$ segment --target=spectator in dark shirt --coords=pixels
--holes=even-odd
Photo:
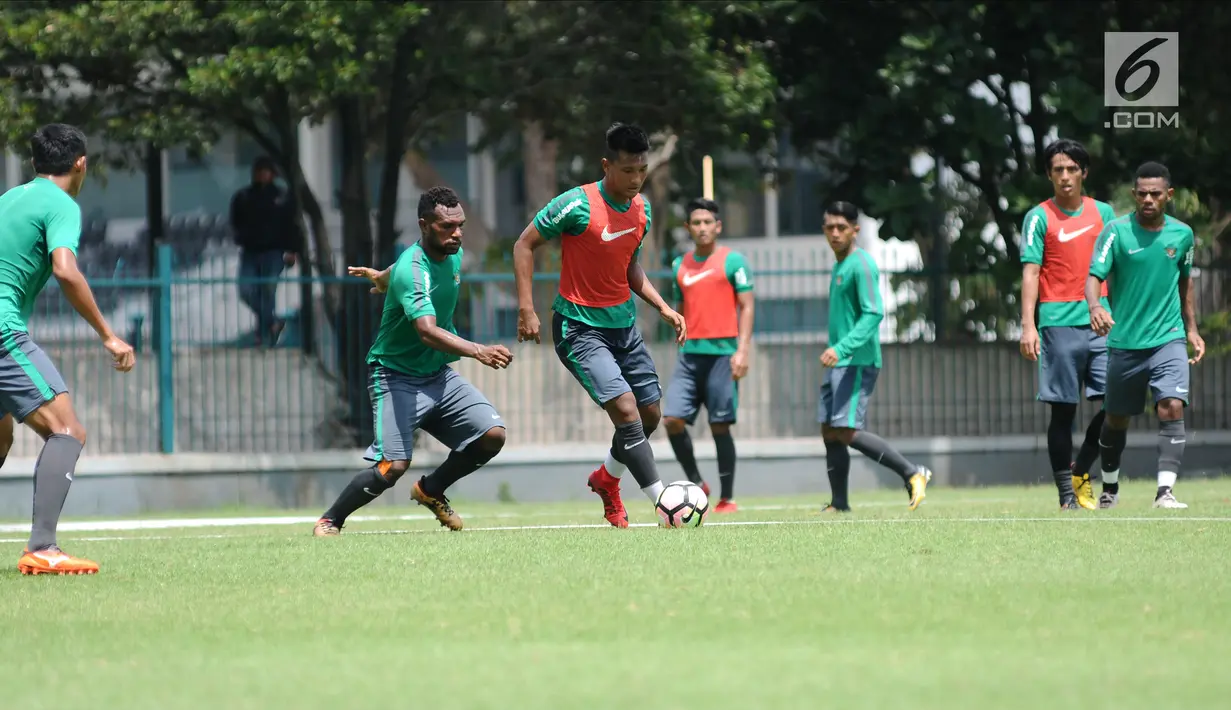
[[[236,242],[241,249],[239,294],[241,299],[254,313],[257,319],[256,341],[259,346],[267,341],[275,345],[286,324],[275,315],[276,283],[252,283],[257,279],[277,279],[286,267],[293,265],[300,245],[292,208],[293,202],[284,190],[274,183],[277,171],[275,161],[263,155],[253,163],[251,184],[237,191],[232,198],[230,209],[230,222]]]

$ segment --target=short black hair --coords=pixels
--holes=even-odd
[[[277,174],[278,170],[277,164],[269,155],[260,155],[254,162],[252,168],[253,172],[264,170],[268,170]]]
[[[1135,176],[1135,180],[1155,178],[1160,178],[1164,179],[1167,186],[1171,188],[1171,175],[1169,169],[1160,162],[1150,161],[1140,165],[1137,170]]]
[[[842,201],[836,201],[828,206],[825,211],[825,214],[844,218],[853,225],[858,223],[859,208],[850,202]]]
[[[1050,174],[1053,158],[1057,155],[1063,154],[1073,160],[1083,172],[1087,170],[1090,162],[1090,157],[1088,151],[1080,142],[1069,139],[1060,139],[1053,142],[1046,147],[1043,154],[1043,168],[1044,174]]]
[[[609,161],[614,161],[618,159],[620,153],[631,155],[640,155],[649,152],[650,148],[649,138],[645,131],[636,125],[616,122],[612,124],[606,132],[606,156]]]
[[[33,135],[30,143],[34,169],[36,174],[57,176],[69,174],[78,159],[86,155],[86,139],[82,130],[67,124],[54,123],[40,127]]]
[[[434,215],[436,206],[443,206],[449,208],[460,206],[460,198],[454,190],[446,186],[437,186],[429,189],[420,195],[418,206],[418,218],[423,219],[430,219]]]
[[[697,210],[706,210],[712,213],[716,220],[719,215],[719,206],[715,201],[705,198],[695,198],[688,203],[686,207],[686,217],[690,217],[693,212]]]

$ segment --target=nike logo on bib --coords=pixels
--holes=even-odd
[[[1062,227],[1060,230],[1058,236],[1058,240],[1062,243],[1070,241],[1090,230],[1095,225],[1088,225],[1085,227],[1073,232],[1066,233]]]
[[[624,235],[634,231],[636,228],[630,228],[618,232],[612,233],[608,231],[608,227],[605,226],[601,234],[601,239],[606,242],[612,241]]]
[[[710,274],[713,270],[706,270],[695,274],[687,274],[682,277],[683,285],[686,286],[690,286],[696,283]]]

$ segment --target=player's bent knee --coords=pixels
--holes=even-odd
[[[607,411],[613,423],[617,425],[638,421],[641,417],[640,412],[637,406],[636,399],[632,392],[626,392],[603,404],[603,408]]]
[[[1171,421],[1178,420],[1183,418],[1184,408],[1183,404],[1180,400],[1172,398],[1166,398],[1157,403],[1157,414],[1160,419]]]
[[[835,427],[827,425],[823,425],[822,430],[824,441],[837,442],[849,445],[853,439],[856,432],[853,428]]]
[[[377,466],[377,471],[391,486],[397,482],[409,469],[410,461],[406,460],[399,460],[393,461],[383,460]]]
[[[646,436],[650,436],[656,430],[662,419],[661,410],[657,403],[638,408]]]
[[[663,417],[663,423],[669,435],[677,435],[683,433],[686,429],[687,426],[685,420],[675,417]]]
[[[507,436],[505,427],[492,427],[483,434],[478,441],[479,447],[482,451],[493,456],[501,451],[506,442]]]
[[[1106,425],[1112,429],[1121,430],[1127,429],[1131,420],[1130,417],[1119,415],[1107,414],[1105,421]]]
[[[731,423],[710,423],[710,429],[713,436],[724,436],[730,434],[731,427]]]

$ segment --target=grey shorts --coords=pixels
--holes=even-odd
[[[1189,400],[1190,375],[1186,342],[1182,340],[1175,340],[1150,349],[1132,350],[1110,348],[1108,363],[1108,384],[1104,407],[1107,413],[1116,416],[1135,416],[1143,413],[1152,405],[1169,398],[1178,399],[1187,407]],[[1152,398],[1147,401],[1148,393]]]
[[[1108,352],[1106,338],[1098,335],[1088,326],[1057,326],[1044,328],[1040,330],[1039,386],[1038,399],[1043,402],[1078,404],[1082,385],[1087,400],[1099,399],[1106,394]]]
[[[602,406],[627,392],[633,393],[639,406],[653,404],[661,399],[662,393],[654,363],[640,333],[635,326],[614,329],[594,327],[553,313],[552,325],[553,339],[557,356],[584,388],[596,404]]]
[[[818,423],[838,428],[864,429],[866,425],[866,415],[868,402],[874,391],[880,370],[872,366],[850,366],[825,369],[821,388],[817,419]]]
[[[701,405],[706,407],[709,423],[735,423],[738,405],[738,382],[733,380],[729,355],[710,355],[681,353],[667,390],[663,416],[681,419],[692,425],[695,421]]]
[[[59,395],[68,392],[65,382],[44,351],[36,345],[26,332],[0,328],[0,404],[1,414],[12,414],[17,422],[22,422],[32,413]]]
[[[371,368],[369,390],[373,409],[375,440],[364,455],[370,461],[408,461],[412,459],[413,437],[416,429],[422,429],[452,450],[463,450],[494,427],[506,427],[503,419],[480,391],[457,372],[447,367],[437,374],[425,377],[416,377],[374,364]]]

